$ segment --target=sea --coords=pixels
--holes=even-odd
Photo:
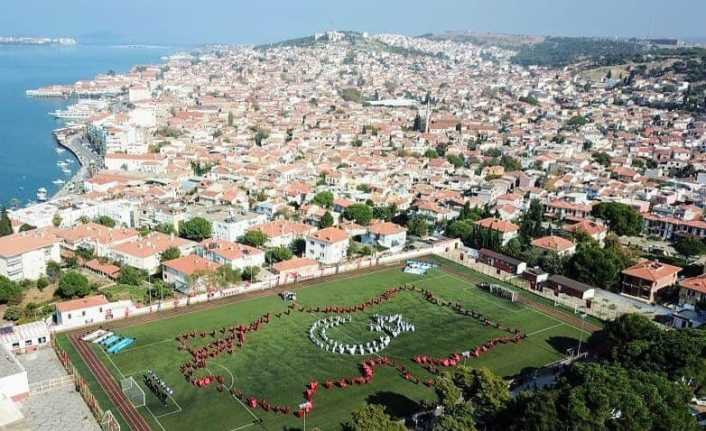
[[[176,47],[134,45],[78,45],[72,46],[12,46],[0,45],[0,206],[24,206],[36,200],[36,192],[41,187],[47,188],[50,197],[62,186],[53,184],[56,179],[68,180],[78,168],[78,162],[69,151],[59,151],[52,133],[54,129],[65,126],[62,121],[48,115],[56,109],[62,109],[77,100],[34,98],[25,95],[25,91],[53,84],[69,84],[93,78],[98,74],[112,70],[118,73],[129,71],[134,65],[157,64],[162,62],[161,58],[179,51]],[[67,161],[71,173],[66,173],[56,164],[60,161]]]

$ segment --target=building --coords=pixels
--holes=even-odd
[[[290,220],[277,220],[271,222],[253,226],[251,230],[259,230],[267,236],[266,247],[273,247],[288,246],[296,239],[302,239],[316,231],[316,227],[307,224],[289,221]]]
[[[474,225],[490,231],[495,232],[499,235],[502,245],[506,245],[512,239],[518,236],[520,227],[510,222],[491,217],[476,221]]]
[[[174,285],[175,289],[183,293],[190,293],[197,289],[197,284],[199,276],[217,270],[221,265],[217,264],[197,255],[188,255],[171,260],[164,263],[162,273],[164,282]]]
[[[0,327],[0,345],[2,345],[8,350],[15,353],[23,353],[41,348],[49,345],[50,339],[50,333],[45,321],[37,321],[17,326],[11,325]]]
[[[564,225],[561,230],[569,234],[576,234],[581,233],[588,236],[603,246],[609,228],[590,220],[582,220],[576,223]]]
[[[89,325],[102,322],[107,320],[111,320],[114,316],[115,304],[109,303],[104,295],[96,295],[67,301],[56,304],[56,309],[54,317],[55,324],[67,327]]]
[[[87,248],[93,250],[94,254],[99,257],[105,257],[109,256],[113,247],[139,238],[139,233],[135,230],[131,228],[111,228],[95,223],[87,223],[85,224],[79,224],[70,228],[57,230],[56,235],[62,239],[62,248],[66,251],[74,252],[80,248]]]
[[[569,240],[558,236],[546,236],[544,237],[538,238],[532,241],[531,245],[541,251],[554,253],[561,257],[570,256],[576,252],[576,244]]]
[[[61,239],[54,234],[54,228],[44,228],[13,234],[0,238],[0,275],[15,281],[26,279],[35,280],[45,275],[48,262],[52,261],[57,262],[61,261],[60,248]]]
[[[316,232],[306,237],[306,257],[312,259],[316,260],[325,265],[330,265],[340,263],[346,259],[349,242],[348,234],[344,230],[334,227],[329,227]]]
[[[232,242],[223,240],[208,239],[201,242],[196,248],[197,255],[220,265],[225,265],[233,269],[242,269],[249,266],[262,266],[265,262],[265,252],[252,246]]]
[[[216,239],[220,239],[235,242],[254,226],[266,223],[268,219],[266,215],[252,212],[233,213],[223,220],[215,220],[213,223],[213,237]]]
[[[512,274],[518,275],[523,273],[526,269],[526,263],[512,257],[504,255],[488,249],[480,249],[478,257],[478,261],[482,263],[493,267],[497,269],[498,273],[502,271]]]
[[[552,290],[556,296],[563,294],[584,300],[589,308],[591,301],[595,296],[595,287],[577,281],[564,276],[554,274],[549,276],[545,283],[541,286]]]
[[[145,271],[151,275],[157,273],[159,269],[161,261],[161,254],[170,248],[178,248],[182,257],[192,253],[196,246],[195,242],[180,238],[173,235],[169,235],[158,232],[152,232],[147,236],[115,246],[112,250],[112,257],[124,265],[128,265]]]
[[[398,252],[403,250],[406,242],[406,228],[390,222],[382,222],[369,226],[367,234],[362,237],[362,243],[383,247],[392,252]]]
[[[658,261],[653,261],[645,260],[634,265],[622,271],[621,293],[651,303],[655,302],[655,295],[659,290],[677,283],[677,275],[683,268],[662,263]]]
[[[294,257],[294,258],[276,263],[272,267],[272,272],[276,274],[283,275],[288,277],[290,276],[294,278],[305,277],[315,274],[319,269],[319,264],[316,260],[304,257]]]
[[[706,303],[706,273],[698,276],[687,278],[680,280],[678,284],[679,288],[679,305],[689,305],[693,306],[699,303]]]
[[[21,401],[29,396],[29,385],[27,373],[25,369],[12,352],[3,345],[5,344],[0,344],[0,412],[4,413],[0,417],[0,427],[4,428],[7,424],[20,420],[22,416],[17,412],[13,403],[7,403],[7,400],[17,401]]]

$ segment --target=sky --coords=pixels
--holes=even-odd
[[[194,45],[208,43],[258,44],[303,36],[326,30],[351,30],[372,32],[392,32],[413,35],[442,32],[448,30],[521,34],[580,36],[706,38],[706,0],[388,0],[248,0],[4,0],[0,18],[0,35],[55,36],[71,36],[86,40],[109,36],[125,42]]]

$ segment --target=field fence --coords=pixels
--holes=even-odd
[[[56,337],[52,337],[51,342],[53,348],[60,362],[68,374],[72,379],[75,390],[79,392],[91,412],[103,431],[120,431],[120,425],[110,410],[104,411],[91,391],[87,383],[73,364],[67,352],[62,349],[58,344]]]

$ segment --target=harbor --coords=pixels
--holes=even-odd
[[[54,184],[63,184],[63,186],[53,195],[51,199],[58,199],[81,189],[83,181],[89,178],[96,169],[100,169],[103,165],[103,160],[102,156],[93,150],[85,136],[85,127],[81,126],[75,126],[55,130],[53,133],[58,145],[73,154],[78,161],[80,167],[69,180],[58,183],[56,179]],[[63,169],[67,168],[62,163]]]

